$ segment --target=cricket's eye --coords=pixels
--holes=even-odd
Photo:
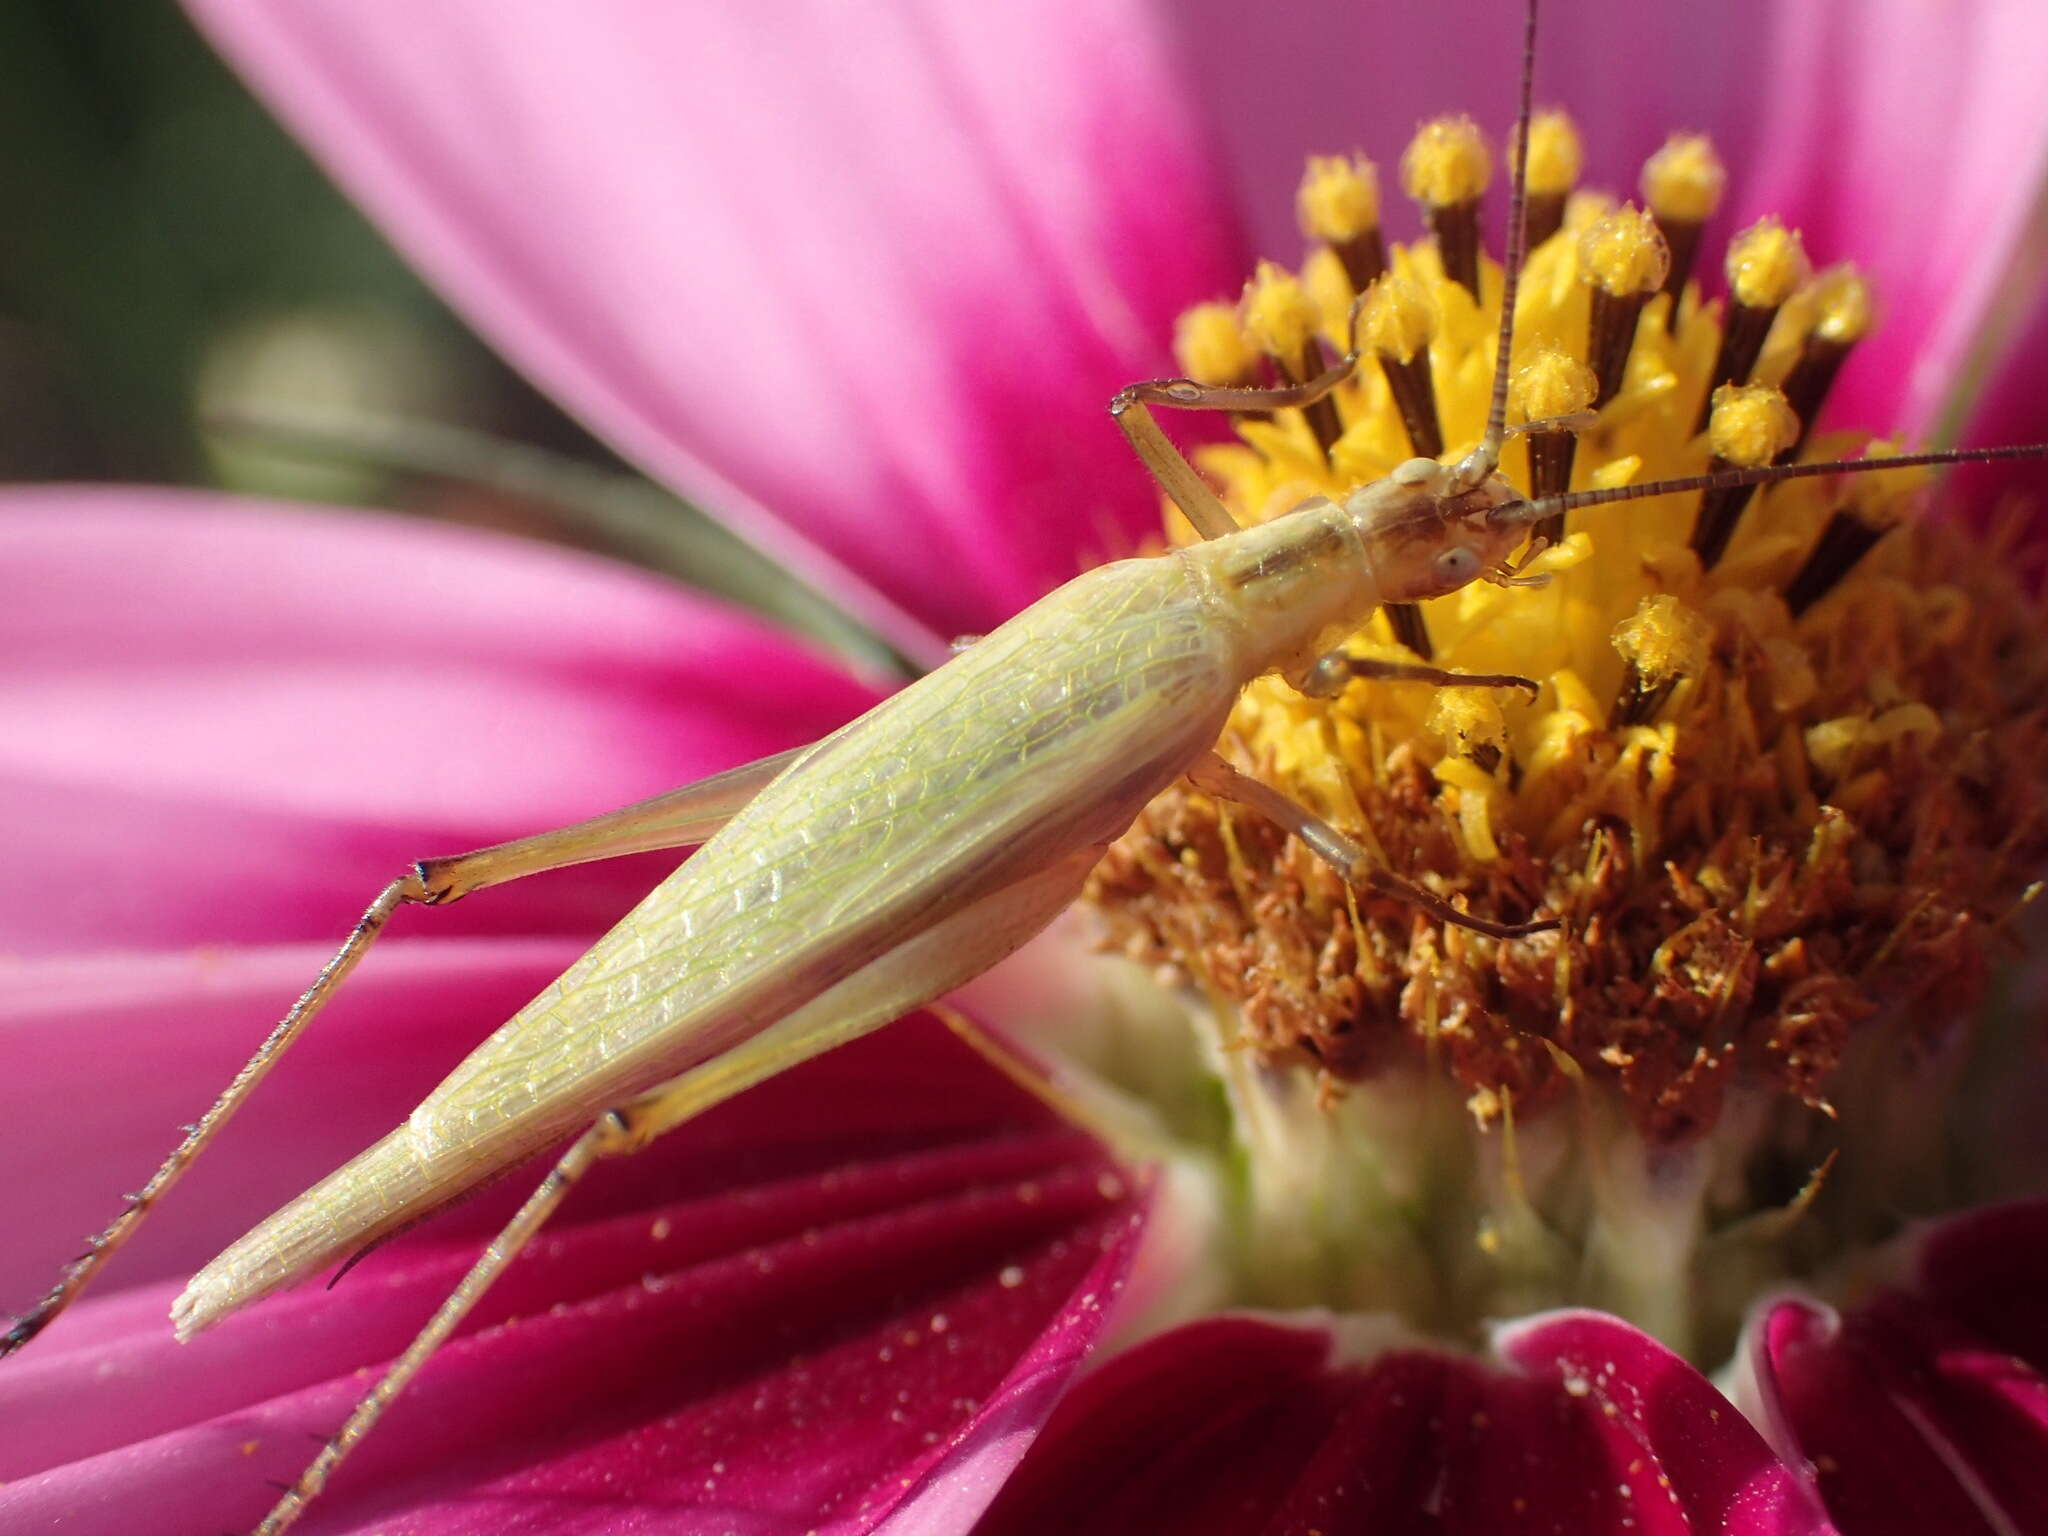
[[[1481,568],[1481,559],[1472,547],[1460,545],[1442,551],[1435,559],[1435,570],[1438,577],[1448,585],[1462,585],[1477,576]]]

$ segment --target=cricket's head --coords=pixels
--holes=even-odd
[[[1525,527],[1500,521],[1496,510],[1521,502],[1519,493],[1496,473],[1464,487],[1459,467],[1430,458],[1413,458],[1398,466],[1390,475],[1352,491],[1343,504],[1360,540],[1379,603],[1412,603],[1449,594],[1477,579],[1502,572],[1527,533]]]

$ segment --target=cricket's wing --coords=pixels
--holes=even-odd
[[[1239,683],[1231,642],[1211,622],[1181,560],[1125,561],[1084,575],[803,755],[592,950],[466,1059],[397,1131],[240,1240],[207,1273],[234,1276],[232,1306],[244,1304],[414,1220],[463,1191],[591,1123],[602,1111],[771,1027],[953,912],[1122,832],[1145,802],[1216,738]],[[915,1005],[960,979],[939,976]]]

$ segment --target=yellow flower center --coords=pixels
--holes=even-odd
[[[1181,786],[1159,799],[1104,863],[1090,892],[1116,946],[1228,1005],[1239,1046],[1319,1074],[1325,1094],[1403,1065],[1450,1078],[1482,1126],[1594,1093],[1654,1146],[1688,1145],[1715,1129],[1739,1089],[1769,1088],[1790,1125],[1733,1172],[1739,1210],[1786,1198],[1839,1141],[1837,1086],[1864,1033],[1931,1050],[1976,1001],[2002,923],[2043,862],[2048,658],[2034,604],[1984,543],[1956,524],[1924,518],[1925,475],[1894,472],[1644,501],[1576,513],[1527,568],[1552,579],[1538,591],[1477,583],[1417,610],[1384,612],[1349,641],[1355,653],[1538,678],[1541,695],[1362,682],[1323,702],[1268,677],[1248,688],[1223,740],[1226,754],[1368,844],[1396,871],[1481,914],[1557,913],[1561,932],[1499,943],[1351,888],[1268,825]],[[1728,244],[1724,298],[1704,298],[1694,259],[1726,178],[1705,140],[1675,136],[1644,169],[1645,212],[1573,189],[1581,153],[1569,122],[1548,113],[1531,128],[1531,202],[1542,203],[1517,305],[1510,420],[1535,424],[1510,441],[1502,472],[1533,495],[1865,450],[1863,436],[1810,432],[1834,373],[1872,321],[1868,285],[1846,266],[1813,275],[1796,233],[1767,218]],[[1456,459],[1480,438],[1492,384],[1501,273],[1479,250],[1479,203],[1491,157],[1469,121],[1427,124],[1401,164],[1432,233],[1410,247],[1381,240],[1377,175],[1364,160],[1312,160],[1298,203],[1313,249],[1296,271],[1263,262],[1240,307],[1191,310],[1180,331],[1183,367],[1208,383],[1313,377],[1357,341],[1362,363],[1325,410],[1242,417],[1234,441],[1197,455],[1242,523],[1381,477],[1416,454]]]

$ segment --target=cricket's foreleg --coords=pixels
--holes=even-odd
[[[1215,538],[1237,531],[1236,520],[1159,426],[1148,407],[1156,404],[1180,409],[1261,412],[1318,404],[1351,375],[1358,359],[1355,351],[1306,383],[1275,388],[1208,386],[1185,379],[1148,380],[1127,386],[1112,399],[1109,412],[1155,480],[1204,539]]]
[[[443,905],[473,891],[546,870],[655,849],[690,845],[706,839],[805,748],[767,758],[582,823],[459,856],[422,860],[382,891],[317,977],[140,1191],[128,1197],[123,1208],[41,1300],[0,1335],[0,1358],[24,1347],[68,1307],[231,1118],[355,968],[401,904]]]
[[[1356,657],[1343,652],[1331,652],[1317,659],[1292,683],[1299,691],[1311,697],[1334,698],[1353,680],[1407,682],[1418,682],[1443,687],[1519,688],[1527,691],[1532,703],[1539,694],[1539,686],[1533,679],[1509,674],[1460,673],[1430,665]]]
[[[1463,927],[1497,939],[1515,939],[1558,928],[1558,919],[1547,919],[1518,924],[1503,924],[1465,914],[1437,895],[1390,872],[1361,845],[1274,788],[1235,769],[1212,753],[1191,766],[1186,777],[1200,790],[1215,797],[1243,804],[1287,830],[1350,884],[1417,906],[1447,924]]]
[[[979,975],[1031,937],[1075,897],[1103,850],[1089,846],[944,918],[745,1042],[608,1112],[576,1140],[403,1354],[260,1525],[254,1536],[280,1536],[323,1488],[337,1465],[366,1434],[592,1166],[601,1159],[633,1154],[720,1102],[815,1055],[836,1047]]]

